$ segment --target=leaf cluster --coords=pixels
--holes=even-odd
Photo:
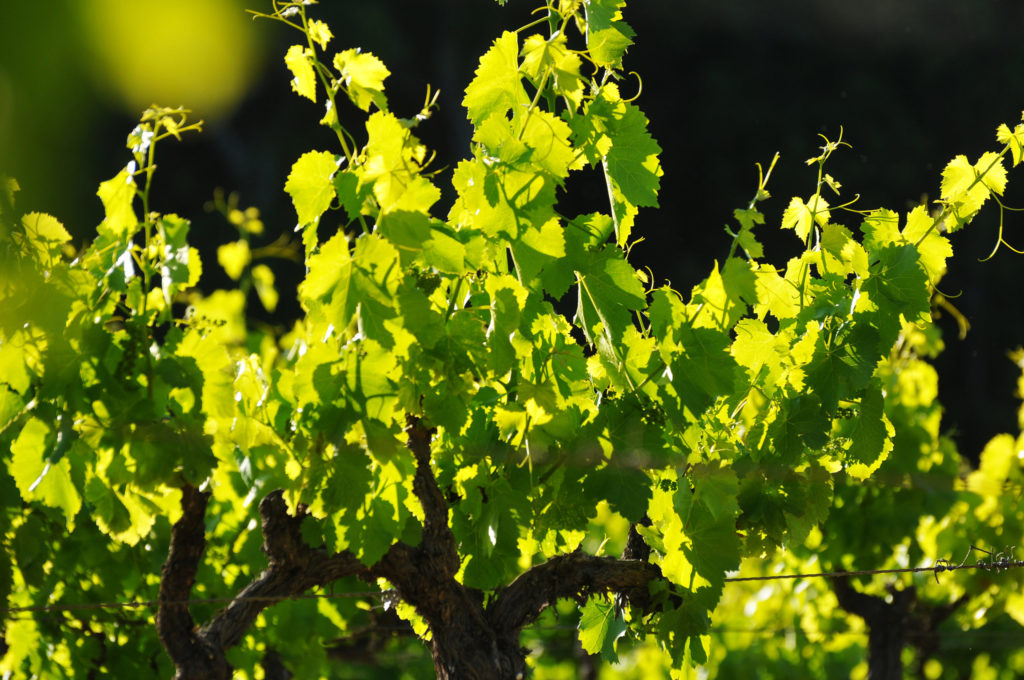
[[[5,448],[0,592],[11,607],[154,597],[184,488],[208,492],[206,553],[196,574],[197,594],[231,597],[260,572],[264,560],[253,500],[279,489],[310,547],[352,556],[370,570],[397,545],[418,545],[431,525],[419,466],[407,443],[410,421],[431,432],[427,468],[445,494],[461,586],[495,596],[519,575],[562,554],[621,547],[632,524],[662,576],[651,582],[652,607],[624,607],[581,590],[580,642],[614,661],[619,640],[654,640],[673,669],[709,662],[706,641],[730,571],[815,536],[838,498],[846,508],[871,501],[863,482],[884,472],[956,474],[956,462],[938,433],[930,370],[917,356],[933,332],[930,301],[952,251],[949,238],[1006,186],[1005,156],[1020,164],[1024,126],[997,131],[1004,148],[971,163],[959,155],[944,170],[937,209],[919,206],[905,213],[830,205],[821,193],[841,187],[823,168],[842,140],[824,141],[813,194],[792,199],[777,226],[795,231],[799,252],[780,265],[766,261],[756,231],[765,229],[768,169],[747,208],[737,210],[727,253],[689,292],[658,285],[627,258],[644,209],[657,207],[662,172],[646,115],[622,93],[622,60],[634,34],[623,18],[624,0],[558,0],[530,25],[498,36],[483,55],[462,100],[474,130],[470,154],[449,173],[456,198],[442,218],[431,155],[415,134],[436,103],[429,90],[422,110],[405,119],[389,110],[386,66],[370,52],[347,48],[328,55],[333,33],[300,2],[277,2],[263,17],[295,28],[302,37],[283,57],[295,94],[327,107],[319,122],[335,132],[337,148],[304,152],[283,184],[294,205],[306,274],[296,293],[303,315],[287,332],[257,327],[245,315],[250,284],[268,310],[278,302],[272,271],[255,260],[246,235],[264,230],[257,214],[217,200],[241,238],[219,249],[217,259],[240,288],[202,294],[200,255],[188,242],[189,221],[148,207],[157,142],[199,129],[182,109],[150,108],[127,139],[132,160],[97,191],[106,213],[93,242],[79,251],[52,215],[0,213],[0,442]],[[4,672],[79,675],[148,666],[166,675],[170,665],[143,619],[111,614],[95,618],[21,619],[8,624]],[[347,600],[293,602],[266,610],[229,660],[250,677],[268,649],[278,649],[297,676],[325,673],[332,639],[373,619],[366,607]],[[608,189],[585,214],[563,214],[559,206],[572,173],[595,173]],[[1013,440],[996,440],[968,488],[1008,480]],[[409,601],[397,608],[419,634],[431,634]],[[937,516],[956,506],[952,493],[927,500]],[[1006,510],[962,500],[980,520]],[[887,546],[915,529],[894,521]],[[358,123],[340,118],[349,109],[366,115]]]

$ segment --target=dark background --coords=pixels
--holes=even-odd
[[[714,258],[724,258],[730,240],[723,230],[735,208],[747,205],[757,185],[756,162],[766,167],[777,150],[782,156],[769,185],[773,198],[762,205],[770,223],[761,228],[769,258],[780,264],[797,251],[794,235],[777,233],[779,218],[791,196],[813,194],[816,174],[802,161],[818,154],[819,133],[853,144],[833,156],[827,170],[843,184],[843,201],[860,194],[859,208],[886,207],[902,211],[937,194],[941,169],[959,152],[974,162],[980,153],[996,148],[995,125],[1019,122],[1024,103],[1024,4],[1016,0],[751,0],[666,2],[632,0],[624,15],[638,35],[625,60],[626,70],[639,72],[644,88],[637,102],[651,120],[650,129],[664,150],[661,210],[643,209],[633,233],[646,239],[632,250],[632,262],[684,292],[706,275]],[[108,74],[123,61],[103,61],[103,51],[127,41],[103,34],[109,14],[85,32],[82,8],[71,0],[52,0],[52,11],[43,17],[34,4],[1,1],[5,19],[0,27],[0,170],[20,179],[19,209],[54,213],[83,242],[103,216],[95,188],[131,158],[123,143],[141,108],[112,92]],[[330,131],[316,125],[324,109],[291,93],[282,55],[300,34],[270,22],[252,22],[241,13],[241,0],[206,0],[209,5],[230,5],[254,36],[252,44],[229,45],[246,67],[241,95],[207,108],[204,134],[160,145],[153,207],[193,219],[193,238],[204,252],[204,289],[229,284],[216,265],[214,246],[236,238],[222,218],[203,210],[216,187],[239,192],[241,204],[260,207],[269,240],[294,227],[295,215],[282,186],[293,161],[309,149],[337,150]],[[416,131],[437,154],[435,167],[455,165],[467,153],[470,129],[459,101],[481,55],[501,31],[528,23],[534,2],[511,0],[504,9],[487,0],[325,0],[310,13],[327,21],[336,35],[328,52],[359,46],[381,57],[393,73],[387,82],[391,108],[402,117],[419,111],[427,85],[441,89],[440,111]],[[1005,353],[1024,342],[1024,314],[1019,303],[1024,259],[1004,248],[990,262],[978,263],[995,245],[999,212],[991,202],[970,229],[953,237],[955,255],[941,287],[972,325],[963,341],[949,315],[940,319],[948,348],[937,361],[946,428],[953,433],[964,454],[974,457],[993,433],[1017,431],[1015,388],[1018,372]],[[572,207],[581,212],[607,208],[603,187],[583,177],[570,183]],[[200,16],[178,35],[205,41],[229,40]],[[283,301],[292,297],[301,269],[282,262],[278,275]],[[1005,214],[1006,239],[1024,247],[1024,212]],[[1007,205],[1024,206],[1021,168],[1011,172]],[[453,195],[442,178],[442,215]],[[183,53],[169,48],[165,61],[173,66]],[[349,116],[349,128],[358,132],[363,118]],[[838,220],[853,228],[859,222],[853,214]],[[635,90],[636,79],[623,83],[625,94]],[[160,29],[138,20],[143,32]],[[122,60],[142,54],[137,46]]]

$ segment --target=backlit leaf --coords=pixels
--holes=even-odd
[[[584,650],[591,654],[601,654],[602,658],[609,662],[614,663],[618,661],[618,656],[615,648],[617,639],[625,634],[627,626],[625,622],[618,613],[615,604],[608,599],[592,596],[582,608],[579,625],[579,637],[580,643]]]
[[[121,240],[134,230],[138,222],[133,209],[132,204],[135,197],[136,186],[133,177],[127,169],[122,169],[115,177],[101,183],[97,192],[103,204],[105,212],[105,217],[98,229],[99,233],[108,235],[115,240]]]
[[[504,114],[517,107],[528,103],[529,99],[522,85],[518,63],[518,42],[516,33],[506,31],[493,43],[491,47],[481,58],[473,80],[466,89],[466,93],[462,103],[467,108],[468,116],[471,122],[478,124],[493,114]]]
[[[305,225],[316,222],[330,206],[336,195],[332,177],[339,167],[334,155],[328,152],[309,151],[302,155],[293,165],[284,188],[291,197],[298,216],[298,224]]]
[[[335,55],[333,64],[340,74],[340,79],[353,103],[361,110],[368,111],[371,103],[375,104],[381,110],[387,110],[387,100],[384,94],[384,80],[391,74],[385,65],[373,54],[361,52],[357,49],[348,49]]]
[[[316,79],[312,64],[310,62],[311,55],[308,48],[300,45],[292,45],[288,50],[285,57],[285,63],[293,76],[291,83],[292,91],[315,102],[316,98]]]

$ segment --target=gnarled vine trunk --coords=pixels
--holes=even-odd
[[[461,584],[455,578],[460,566],[456,543],[448,523],[448,506],[430,468],[430,431],[410,416],[407,427],[408,445],[418,463],[413,488],[424,510],[422,540],[416,547],[397,541],[374,566],[366,567],[350,552],[333,553],[306,545],[300,531],[304,508],[292,517],[280,491],[269,493],[260,504],[264,546],[270,565],[207,624],[197,629],[186,605],[205,544],[204,513],[210,494],[186,485],[182,493],[182,516],[173,527],[169,555],[163,569],[157,625],[160,637],[176,668],[175,680],[230,680],[232,670],[226,659],[225,650],[238,643],[263,609],[277,601],[352,575],[371,582],[378,578],[388,579],[403,600],[414,606],[430,627],[432,656],[439,680],[520,680],[526,676],[526,651],[519,647],[520,631],[560,598],[572,598],[581,603],[593,595],[614,593],[641,607],[649,603],[648,583],[662,577],[660,569],[645,560],[597,557],[578,551],[537,564],[497,592],[485,607],[483,594]],[[278,659],[271,659],[279,677],[288,677]]]

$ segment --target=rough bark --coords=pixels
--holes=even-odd
[[[448,522],[448,506],[430,468],[430,432],[414,418],[409,418],[407,430],[410,448],[418,464],[413,488],[425,512],[423,539],[415,549],[401,544],[394,545],[372,571],[390,580],[403,599],[413,605],[431,626],[432,652],[438,679],[509,680],[526,677],[525,652],[519,646],[520,633],[523,627],[533,622],[545,608],[562,598],[572,598],[581,603],[595,594],[620,593],[642,607],[648,603],[648,582],[661,577],[660,569],[646,561],[596,557],[579,552],[556,557],[527,571],[497,593],[489,607],[484,608],[482,595],[458,583],[454,577],[459,567],[459,558]]]
[[[868,595],[855,590],[849,581],[849,577],[841,577],[834,580],[834,590],[840,605],[847,611],[863,618],[869,629],[868,670],[868,680],[903,680],[902,650],[906,640],[910,610],[916,599],[916,591],[913,587],[892,592],[891,603],[881,597]]]
[[[276,650],[268,649],[263,657],[262,664],[264,671],[264,676],[265,680],[291,680],[293,674],[285,667],[279,654]]]
[[[867,595],[854,589],[849,580],[849,576],[834,580],[833,587],[842,608],[864,619],[869,628],[868,671],[869,680],[899,680],[903,678],[902,648],[909,644],[916,652],[917,675],[921,675],[924,663],[938,650],[940,638],[938,627],[957,609],[971,599],[966,593],[952,602],[942,605],[932,605],[918,599],[913,585],[903,590],[892,589],[890,603],[881,597]]]
[[[492,680],[522,678],[526,673],[525,657],[518,645],[518,636],[493,628],[484,616],[482,595],[456,581],[455,576],[459,568],[459,558],[454,537],[448,523],[448,506],[430,467],[430,442],[433,432],[423,426],[417,418],[409,417],[407,425],[408,446],[415,457],[417,465],[413,489],[423,508],[425,516],[421,543],[414,548],[402,543],[396,543],[373,569],[375,574],[385,577],[394,585],[402,599],[413,605],[430,626],[432,638],[431,649],[437,675],[439,679]]]
[[[518,577],[508,586],[501,590],[487,611],[487,618],[496,627],[513,631],[518,635],[521,628],[533,622],[547,606],[553,605],[558,599],[571,598],[582,604],[591,596],[610,593],[622,594],[635,605],[644,608],[649,604],[648,583],[662,577],[659,567],[644,561],[616,559],[612,557],[597,557],[578,551],[565,555],[557,556],[532,568]]]
[[[263,551],[268,555],[268,567],[202,628],[197,629],[188,608],[188,601],[205,544],[204,516],[210,494],[186,485],[182,492],[182,517],[172,528],[169,555],[162,572],[157,619],[158,634],[176,669],[175,680],[229,680],[233,674],[225,656],[225,650],[238,643],[263,609],[283,599],[300,594],[311,588],[326,585],[340,578],[353,575],[371,578],[369,571],[350,552],[334,553],[309,547],[302,539],[300,529],[303,515],[290,516],[281,491],[275,491],[264,498],[259,507],[264,537]]]
[[[394,586],[402,600],[414,606],[429,625],[432,634],[431,649],[437,675],[442,680],[517,680],[526,676],[525,650],[519,647],[520,631],[560,598],[571,598],[582,604],[593,595],[616,594],[643,608],[650,605],[648,583],[662,577],[659,569],[645,560],[590,556],[578,551],[535,566],[498,591],[485,608],[483,594],[458,582],[455,577],[461,565],[456,542],[449,525],[448,505],[430,467],[432,431],[411,416],[407,423],[408,446],[417,463],[412,488],[424,511],[422,539],[416,547],[398,541],[391,546],[378,563],[367,569],[351,552],[334,553],[308,546],[301,537],[302,507],[295,516],[289,515],[281,490],[272,492],[259,504],[268,567],[205,625],[197,629],[186,605],[205,544],[204,517],[209,495],[186,485],[182,497],[183,517],[172,527],[171,548],[163,572],[157,621],[160,637],[176,668],[176,680],[228,680],[232,673],[224,652],[239,642],[265,606],[350,575],[369,581],[383,576]],[[264,661],[277,677],[287,677],[287,671],[275,656]]]
[[[354,575],[370,578],[368,569],[350,552],[331,553],[324,549],[312,549],[304,541],[299,531],[304,515],[290,516],[282,492],[278,490],[270,493],[262,500],[259,507],[264,537],[263,551],[268,555],[269,566],[251,583],[242,590],[227,607],[216,614],[199,634],[226,649],[238,643],[263,609],[283,599],[303,593],[309,589],[326,585],[341,578]]]
[[[211,644],[197,633],[187,604],[205,545],[204,516],[210,495],[187,484],[182,490],[182,516],[172,527],[168,557],[163,567],[159,595],[159,607],[156,620],[158,634],[176,669],[175,680],[225,680],[231,678],[231,669],[225,657],[223,648]]]

